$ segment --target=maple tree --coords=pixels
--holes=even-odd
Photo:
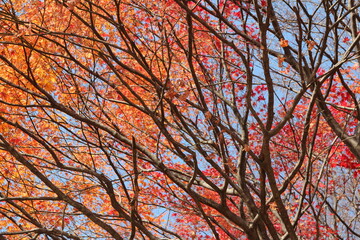
[[[359,3],[353,0],[292,1],[182,0],[154,1],[146,0],[0,0],[0,239],[328,239],[354,239],[360,237],[360,133],[358,95],[360,91],[360,64]]]

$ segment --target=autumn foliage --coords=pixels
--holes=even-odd
[[[279,239],[355,239],[360,238],[360,83],[360,5],[354,0],[335,1],[195,0],[0,0],[0,239]]]

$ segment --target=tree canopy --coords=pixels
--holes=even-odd
[[[122,0],[0,0],[0,239],[235,239],[360,239],[360,71],[360,2],[352,0]]]

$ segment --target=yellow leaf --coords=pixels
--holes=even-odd
[[[43,83],[42,88],[46,90],[47,91],[54,91],[56,88],[56,78],[52,76],[50,77],[49,77],[43,81]]]

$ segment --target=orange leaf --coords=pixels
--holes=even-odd
[[[224,141],[224,137],[223,133],[219,133],[218,135],[218,139],[221,143],[222,142]]]
[[[248,152],[251,150],[249,145],[245,144],[244,149],[247,153]]]
[[[282,55],[281,55],[279,56],[278,57],[278,65],[279,67],[283,67],[283,63],[285,59],[286,58]]]
[[[168,91],[167,91],[164,96],[167,98],[172,99],[176,96],[177,93],[172,89]]]
[[[308,50],[311,51],[314,47],[316,44],[316,42],[311,40],[307,40],[306,42],[308,47]]]
[[[283,47],[287,47],[288,45],[288,40],[286,40],[282,38],[281,40],[280,38],[280,46]]]
[[[205,118],[208,120],[209,120],[213,117],[212,116],[211,112],[207,111],[205,114]]]
[[[185,91],[184,93],[179,96],[179,100],[181,100],[185,101],[188,97],[190,93],[190,91]]]

